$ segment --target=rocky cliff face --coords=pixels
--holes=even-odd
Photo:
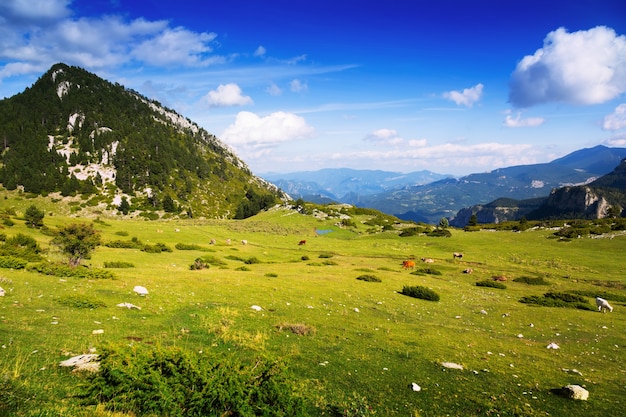
[[[565,187],[553,190],[545,203],[544,208],[554,212],[569,213],[577,213],[581,216],[587,218],[603,218],[607,216],[611,206],[605,197],[599,195],[596,190],[588,186],[577,186],[575,187]]]

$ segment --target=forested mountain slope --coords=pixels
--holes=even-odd
[[[63,196],[81,195],[88,205],[98,205],[108,209],[119,208],[125,212],[140,211],[162,211],[190,216],[204,216],[214,218],[241,218],[249,216],[287,196],[276,187],[253,174],[242,160],[220,140],[188,119],[133,91],[102,79],[80,68],[57,63],[34,84],[23,92],[0,102],[0,138],[2,145],[0,182],[9,191],[21,187],[25,192],[37,194],[59,193]]]

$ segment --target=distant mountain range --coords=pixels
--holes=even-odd
[[[408,174],[379,171],[337,170],[326,170],[285,174],[265,174],[260,176],[277,185],[293,197],[317,202],[334,201],[376,209],[403,219],[437,224],[442,217],[454,218],[459,210],[479,204],[486,204],[500,198],[522,200],[548,196],[553,189],[571,185],[587,184],[612,171],[626,155],[626,148],[611,148],[600,145],[592,148],[581,149],[548,163],[515,166],[497,169],[486,173],[477,173],[457,178],[451,176],[424,171]]]
[[[337,202],[360,205],[362,197],[400,189],[410,186],[422,185],[453,176],[440,174],[425,170],[407,173],[377,170],[359,170],[344,168],[337,169],[324,169],[316,171],[306,171],[286,173],[269,173],[259,174],[259,176],[276,185],[295,199],[301,198],[307,201],[318,203]]]

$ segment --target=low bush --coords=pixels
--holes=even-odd
[[[70,296],[63,297],[58,300],[59,303],[66,306],[75,308],[94,309],[101,307],[106,307],[106,304],[103,302],[86,296],[76,295],[68,295]]]
[[[107,268],[133,268],[134,264],[127,262],[118,261],[116,262],[104,262],[104,267]]]
[[[35,272],[46,275],[61,277],[68,277],[94,279],[112,279],[116,277],[109,271],[101,269],[91,269],[80,267],[73,268],[65,264],[43,263],[36,264],[30,265],[26,268],[29,271]]]
[[[435,291],[429,288],[421,286],[404,286],[401,294],[420,299],[431,301],[439,301],[440,297]]]
[[[177,243],[174,247],[178,250],[189,250],[206,251],[210,251],[210,249],[196,244],[191,244]]]
[[[289,330],[293,333],[297,335],[301,335],[305,336],[307,335],[311,335],[315,333],[315,328],[311,326],[305,324],[299,323],[294,324],[292,323],[283,323],[276,325],[277,331]]]
[[[0,256],[0,268],[15,269],[21,269],[25,268],[28,263],[27,261],[16,257],[10,256]]]
[[[177,347],[165,348],[144,347],[136,345],[131,348],[107,348],[100,356],[100,372],[90,375],[88,382],[81,395],[87,404],[103,404],[107,409],[131,415],[156,415],[173,417],[192,416],[218,416],[222,415],[245,416],[305,416],[305,402],[294,392],[296,384],[286,378],[286,368],[279,362],[258,357],[249,363],[242,363],[241,357],[197,355],[186,352]]]
[[[162,243],[157,243],[153,245],[151,245],[145,244],[141,250],[147,253],[155,253],[170,252],[174,252],[171,248],[166,245]]]
[[[488,287],[500,289],[507,289],[506,285],[501,283],[501,282],[496,281],[487,279],[488,280],[484,280],[476,282],[475,286]]]
[[[358,277],[355,279],[369,282],[382,282],[382,281],[379,277],[372,275],[366,274]]]
[[[331,254],[320,254],[318,257],[318,258],[323,259],[331,258],[334,256]]]
[[[530,304],[548,307],[560,307],[573,308],[585,310],[594,310],[594,309],[585,298],[579,295],[566,293],[561,293],[549,292],[541,296],[531,296],[523,297],[519,300],[521,303]]]
[[[279,276],[278,275],[277,273],[269,273],[269,272],[264,275],[267,277],[275,278]]]
[[[442,272],[432,267],[423,267],[425,268],[420,268],[412,272],[411,273],[411,274],[416,275],[442,275]]]
[[[626,302],[626,296],[618,294],[606,292],[607,291],[589,290],[571,290],[573,291],[568,291],[569,293],[592,298],[599,297],[609,300],[619,302]]]
[[[200,270],[207,269],[211,266],[206,261],[201,258],[195,258],[194,263],[190,265],[190,270]]]
[[[243,262],[246,264],[257,264],[262,262],[257,258],[255,257],[250,257]]]
[[[106,242],[105,241],[104,246],[111,248],[128,249],[141,249],[145,246],[137,238],[133,238],[130,240],[117,240]]]
[[[530,285],[549,285],[551,284],[542,277],[532,277],[522,276],[524,277],[520,277],[513,279],[514,282],[527,284]]]
[[[306,261],[310,259],[309,256],[305,255],[301,257],[302,262],[303,261]]]

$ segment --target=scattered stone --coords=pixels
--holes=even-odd
[[[357,308],[354,308],[354,310],[357,314],[358,313],[361,311]]]
[[[564,397],[576,400],[586,401],[589,396],[589,392],[584,388],[578,385],[567,385],[567,386],[560,388],[550,390],[556,394],[560,395]]]
[[[464,369],[463,366],[452,362],[442,362],[441,364],[444,368],[451,369],[455,369],[462,370]]]
[[[480,314],[487,315],[488,313],[486,310],[482,309],[481,311],[480,309]]]
[[[0,289],[0,296],[5,296],[5,291],[1,286]]]
[[[144,296],[149,294],[148,290],[145,287],[141,286],[135,286],[133,290],[135,293],[141,296]]]
[[[124,303],[117,304],[117,307],[125,307],[129,309],[136,309],[141,310],[141,307],[135,305],[131,303],[126,302],[122,302]]]
[[[524,338],[523,333],[522,335],[521,333],[516,336],[521,339],[522,338]]]
[[[86,371],[95,372],[99,370],[99,362],[97,362],[98,358],[98,354],[86,354],[75,356],[59,363],[59,366],[68,367],[73,367],[75,371]]]
[[[415,383],[411,383],[411,389],[416,392],[417,392],[421,391],[421,387],[417,384]]]
[[[263,308],[257,305],[252,305],[251,308],[252,309],[256,311],[261,311],[262,309]]]
[[[102,329],[95,329],[97,330],[93,330],[92,333],[94,335],[100,334],[104,334],[104,330]]]
[[[563,371],[567,373],[570,373],[575,374],[581,376],[582,376],[582,372],[576,369],[572,369],[562,368],[562,372]]]
[[[560,346],[557,344],[553,342],[551,343],[547,346],[547,349],[560,349]]]

